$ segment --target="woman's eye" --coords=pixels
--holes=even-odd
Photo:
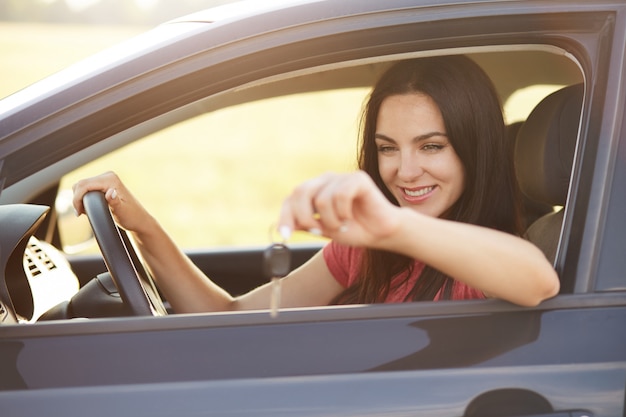
[[[440,150],[444,148],[446,146],[442,144],[430,143],[422,146],[422,150],[430,152],[435,152]]]
[[[395,151],[397,148],[393,146],[389,145],[379,145],[378,148],[378,152],[384,154],[389,154]]]

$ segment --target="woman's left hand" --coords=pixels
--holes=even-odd
[[[389,202],[366,173],[361,171],[347,174],[325,174],[305,182],[298,186],[283,203],[279,224],[279,230],[284,237],[294,230],[302,230],[325,236],[343,244],[357,246],[377,247],[380,242],[391,235],[400,227],[399,220],[394,215],[399,208]]]

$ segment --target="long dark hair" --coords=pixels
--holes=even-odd
[[[518,235],[521,230],[518,188],[514,173],[512,158],[507,140],[500,102],[492,82],[479,66],[467,56],[455,55],[414,59],[396,63],[380,78],[369,97],[362,118],[358,160],[359,168],[368,173],[389,201],[398,206],[397,200],[384,184],[379,172],[377,147],[375,143],[376,123],[382,102],[389,96],[416,93],[422,93],[432,98],[441,112],[449,141],[463,164],[465,176],[465,187],[459,199],[441,218],[483,226]],[[383,302],[391,290],[392,279],[400,274],[405,274],[405,283],[411,274],[415,260],[402,255],[378,250],[364,249],[359,279],[336,298],[333,303],[343,304]],[[437,270],[427,265],[406,300],[433,300],[442,288],[442,299],[450,299],[454,280]]]

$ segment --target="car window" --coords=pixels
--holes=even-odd
[[[80,168],[64,177],[61,184],[66,210],[72,184],[80,179],[111,170],[117,172],[145,206],[157,217],[179,245],[186,248],[228,245],[255,245],[268,243],[270,227],[277,219],[282,201],[296,184],[326,171],[340,172],[354,170],[360,110],[369,88],[351,88],[282,96],[232,106],[193,118],[153,134]],[[74,244],[80,239],[77,220],[67,216],[67,220],[59,224],[64,245]],[[315,241],[319,239],[307,234],[295,234],[294,242]]]

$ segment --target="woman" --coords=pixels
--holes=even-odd
[[[559,280],[554,270],[538,248],[518,237],[517,189],[511,160],[505,145],[505,133],[499,101],[490,80],[474,62],[462,55],[419,59],[397,63],[386,72],[374,88],[365,110],[359,161],[360,171],[349,174],[326,174],[301,184],[284,202],[279,221],[279,230],[286,239],[293,230],[307,230],[333,239],[322,251],[282,280],[282,307],[318,306],[334,303],[361,303],[496,297],[531,307],[559,292]],[[78,214],[83,213],[82,196],[89,190],[103,190],[117,222],[132,233],[157,283],[176,312],[190,312],[257,309],[268,308],[271,290],[267,284],[239,297],[233,297],[213,283],[184,255],[158,223],[140,204],[112,172],[76,183],[74,204]]]

